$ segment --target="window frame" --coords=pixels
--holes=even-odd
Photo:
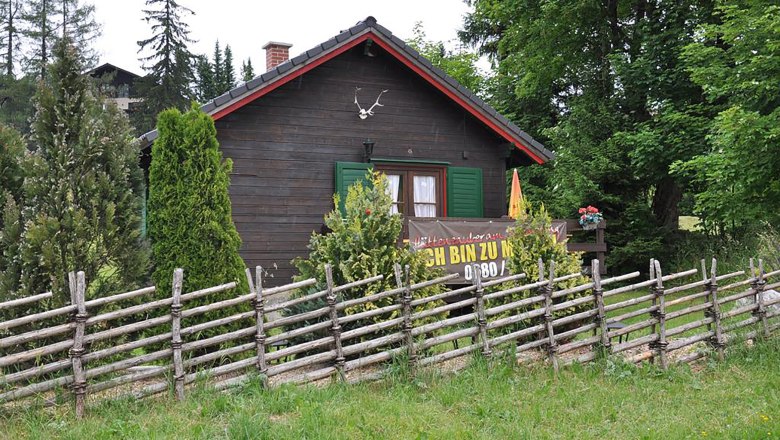
[[[374,169],[385,174],[392,174],[401,176],[399,195],[399,200],[397,204],[399,208],[403,207],[403,210],[399,209],[399,213],[406,218],[419,218],[414,213],[414,176],[434,176],[436,184],[436,215],[432,218],[447,217],[446,195],[447,175],[446,176],[447,166],[443,165],[396,163],[379,163],[373,163]]]

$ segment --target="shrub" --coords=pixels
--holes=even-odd
[[[549,261],[555,261],[555,273],[556,277],[580,272],[582,264],[581,255],[577,253],[571,253],[567,251],[565,242],[558,242],[555,235],[551,233],[552,220],[543,204],[536,208],[527,203],[525,215],[519,217],[509,232],[508,241],[512,251],[508,264],[512,273],[525,273],[527,284],[537,282],[539,278],[538,260],[541,258],[545,265],[545,279],[549,278]],[[495,306],[495,302],[506,303],[538,295],[539,290],[527,290],[495,301],[488,306]],[[580,276],[555,284],[556,290],[572,287],[583,284],[588,281],[586,277]],[[558,317],[567,316],[581,311],[590,306],[584,305],[555,312],[554,316]],[[557,303],[593,294],[589,291],[584,291],[557,299]],[[518,327],[505,328],[507,332],[530,326],[527,322]],[[540,304],[534,304],[527,309],[539,308]],[[497,290],[507,286],[498,286]],[[514,310],[506,314],[518,312]]]
[[[345,218],[337,207],[324,217],[325,226],[332,232],[324,234],[312,233],[309,246],[310,253],[308,258],[297,258],[293,262],[299,273],[295,280],[314,278],[319,282],[310,289],[297,292],[296,297],[326,289],[324,266],[327,262],[332,265],[333,279],[336,286],[378,275],[385,276],[381,281],[340,293],[340,300],[367,296],[397,287],[394,272],[394,264],[410,265],[410,278],[413,283],[433,278],[438,274],[426,268],[426,260],[424,254],[412,252],[407,246],[397,246],[403,225],[402,217],[398,214],[390,214],[392,200],[386,191],[387,183],[385,176],[377,172],[369,172],[366,176],[369,186],[358,182],[349,188],[345,203]],[[344,312],[351,314],[391,305],[396,301],[396,297],[387,297],[380,300],[349,308]],[[324,306],[324,301],[310,301],[288,309],[286,315],[296,314]],[[416,298],[424,297],[441,291],[440,285],[413,292]],[[364,320],[352,323],[351,328],[364,326],[368,323]],[[334,195],[334,207],[340,206],[339,196]],[[381,321],[388,318],[379,316],[372,321]],[[428,305],[433,308],[435,302]]]
[[[182,113],[175,108],[160,112],[157,125],[159,135],[152,148],[152,160],[149,173],[148,232],[152,245],[152,254],[154,266],[153,279],[160,295],[169,296],[171,291],[174,268],[184,268],[183,292],[187,292],[235,281],[240,292],[248,292],[248,287],[244,272],[245,266],[238,252],[241,241],[232,219],[230,198],[228,194],[229,178],[232,163],[229,159],[223,160],[218,143],[213,119],[194,104],[188,112]],[[203,299],[200,303],[235,297],[235,293],[227,291]],[[208,321],[211,314],[207,313],[194,321]]]

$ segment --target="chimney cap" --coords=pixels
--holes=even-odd
[[[293,45],[289,43],[270,41],[269,40],[262,48],[263,50],[267,49],[272,46],[278,46],[288,48],[292,47]]]

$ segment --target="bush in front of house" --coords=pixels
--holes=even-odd
[[[87,299],[132,290],[145,280],[148,268],[148,249],[141,235],[141,200],[143,188],[143,174],[138,165],[138,146],[126,115],[115,105],[101,98],[84,75],[78,52],[68,39],[63,39],[53,47],[54,63],[49,67],[47,80],[41,82],[34,100],[35,110],[29,142],[32,150],[22,161],[24,183],[19,191],[15,209],[10,203],[6,206],[5,215],[9,224],[4,240],[17,233],[18,249],[11,264],[3,264],[3,270],[17,271],[19,279],[17,296],[27,296],[49,291],[54,293],[52,298],[35,304],[24,312],[32,313],[37,308],[56,308],[69,303],[68,271],[84,271],[88,282]]]
[[[349,188],[345,201],[345,216],[338,208],[340,201],[338,195],[334,196],[334,209],[324,217],[325,226],[332,232],[323,234],[317,233],[312,234],[309,245],[309,258],[298,258],[292,261],[298,271],[297,280],[316,278],[318,283],[311,288],[297,292],[296,297],[326,289],[324,264],[332,264],[333,282],[336,286],[383,274],[383,280],[339,293],[339,300],[347,300],[367,296],[397,287],[393,264],[410,265],[410,282],[415,283],[436,277],[440,274],[426,267],[425,254],[413,252],[408,246],[398,246],[403,224],[401,214],[391,214],[392,199],[387,192],[387,181],[385,176],[378,172],[369,172],[366,176],[366,185],[359,181]],[[376,301],[349,308],[344,313],[353,314],[394,304],[399,300],[395,295]],[[289,316],[325,306],[324,300],[304,302],[284,311]],[[349,328],[355,328],[389,319],[387,315],[381,315],[371,319],[350,323]],[[414,291],[414,298],[420,298],[442,291],[441,285]],[[428,306],[433,307],[437,302],[431,302]],[[391,318],[397,316],[399,312],[394,312]],[[299,327],[308,323],[293,326]]]
[[[248,293],[244,262],[239,255],[241,240],[231,217],[231,203],[228,193],[229,179],[232,163],[229,159],[223,160],[217,139],[213,119],[194,104],[189,111],[183,113],[176,109],[170,109],[160,113],[157,124],[158,136],[152,148],[152,160],[149,171],[148,233],[152,246],[152,255],[154,266],[153,279],[160,297],[170,297],[174,268],[184,269],[183,293],[235,281],[240,293]],[[226,291],[187,303],[187,307],[235,297],[236,292]],[[188,322],[207,322],[214,315],[207,313]]]
[[[541,257],[545,267],[544,279],[549,279],[549,261],[555,261],[555,277],[580,273],[582,264],[581,254],[568,252],[566,248],[566,243],[557,241],[556,236],[552,231],[552,219],[543,205],[535,206],[526,202],[524,214],[519,217],[509,232],[508,239],[512,252],[508,264],[512,273],[526,273],[525,283],[530,284],[539,281],[539,269],[538,262]],[[490,307],[540,295],[539,288],[520,292],[497,300],[489,301]],[[579,276],[555,284],[555,291],[584,284],[589,281],[585,276]],[[592,305],[586,304],[579,307],[568,308],[554,313],[556,318],[570,315],[584,310]],[[583,296],[591,296],[592,292],[589,290],[565,296],[554,301],[558,303]],[[515,326],[510,326],[501,331],[508,332],[536,324],[530,321],[525,321]],[[543,307],[543,302],[525,307],[524,311]],[[506,313],[506,316],[517,313],[517,309]],[[495,290],[510,286],[497,286]]]

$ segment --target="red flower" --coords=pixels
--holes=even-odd
[[[365,211],[365,215],[369,215],[371,214],[371,210],[370,209],[366,209]]]
[[[579,208],[579,214],[583,214],[586,213],[586,208]]]

